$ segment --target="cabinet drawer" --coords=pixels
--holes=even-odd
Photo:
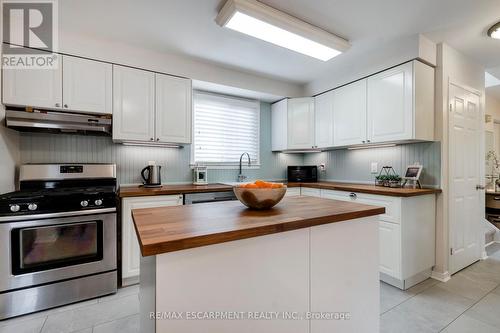
[[[316,188],[313,188],[301,187],[301,194],[302,196],[306,196],[321,197],[321,190]]]
[[[300,196],[301,192],[301,188],[299,187],[288,187],[285,195],[286,197],[291,196]]]
[[[380,220],[399,224],[401,219],[401,198],[385,196],[351,192],[332,190],[321,190],[322,197],[329,199],[332,199],[344,201],[353,201],[370,205],[381,206],[385,207],[386,211],[385,214],[380,214]]]

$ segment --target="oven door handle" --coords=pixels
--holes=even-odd
[[[0,222],[10,222],[23,221],[44,219],[53,218],[59,218],[79,216],[94,215],[99,214],[112,213],[116,213],[116,207],[110,208],[104,208],[84,210],[80,211],[62,212],[42,214],[24,215],[12,216],[8,216],[0,217]]]

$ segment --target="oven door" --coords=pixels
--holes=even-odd
[[[117,266],[116,253],[116,213],[107,213],[103,214],[88,214],[69,217],[59,217],[35,220],[0,223],[0,249],[3,254],[0,260],[0,292],[15,289],[114,270]]]

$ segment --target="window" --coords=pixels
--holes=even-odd
[[[254,100],[249,100],[201,92],[194,92],[194,130],[192,164],[220,165],[224,166],[237,165],[241,154],[247,152],[250,156],[252,165],[259,165],[259,157],[260,103]]]

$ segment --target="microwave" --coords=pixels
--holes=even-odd
[[[288,166],[287,174],[287,178],[288,182],[317,182],[317,166]]]

